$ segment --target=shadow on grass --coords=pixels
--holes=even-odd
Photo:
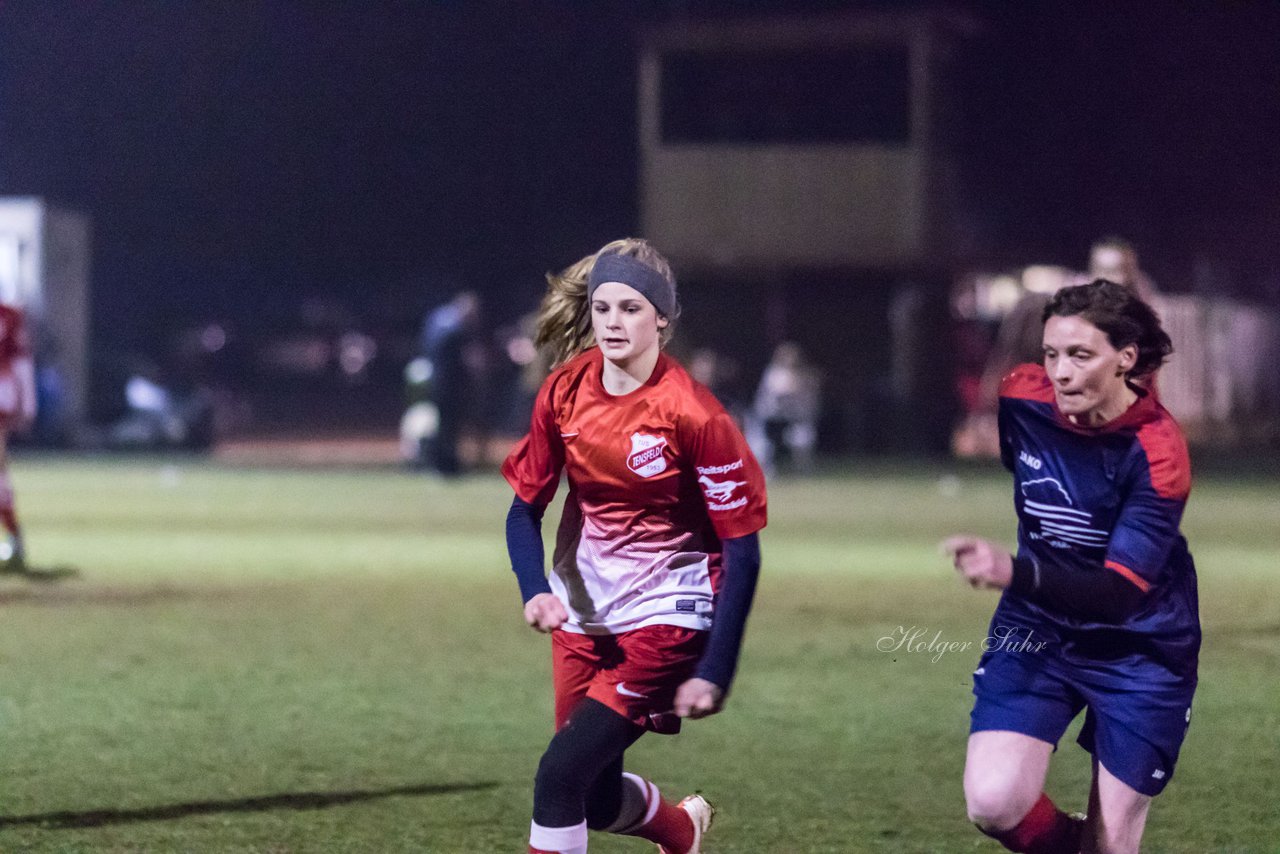
[[[77,568],[67,565],[45,567],[23,566],[19,568],[6,568],[0,572],[0,576],[42,584],[47,584],[80,577],[80,572]]]
[[[57,812],[17,816],[0,816],[0,829],[17,826],[32,825],[57,829],[90,828],[111,825],[170,820],[199,815],[257,812],[276,810],[316,810],[391,797],[410,796],[429,796],[488,790],[497,787],[497,782],[422,784],[371,790],[290,793],[224,800],[199,801],[129,809],[106,809]]]

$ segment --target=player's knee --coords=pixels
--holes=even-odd
[[[554,741],[541,758],[535,777],[535,797],[542,795],[581,797],[587,785],[587,781],[581,780],[580,775],[565,751],[556,749]]]
[[[589,753],[580,740],[571,737],[563,730],[552,739],[541,759],[535,778],[535,793],[542,791],[562,797],[570,797],[582,801],[599,773],[598,766],[592,762]]]
[[[606,792],[591,792],[585,800],[585,816],[588,827],[593,830],[606,830],[613,826],[618,819],[621,806],[621,794],[615,790]]]
[[[1031,807],[1015,788],[1006,781],[996,778],[989,778],[984,780],[966,781],[965,788],[966,804],[969,820],[985,832],[998,832],[1008,830],[1016,826]]]

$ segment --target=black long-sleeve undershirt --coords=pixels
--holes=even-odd
[[[1010,589],[1038,604],[1059,610],[1072,615],[1109,623],[1121,623],[1139,608],[1145,594],[1138,586],[1114,571],[1075,566],[1068,564],[1041,565],[1029,557],[1014,557]]]
[[[523,500],[516,495],[508,512],[506,523],[506,540],[513,571],[519,585],[522,601],[526,603],[536,595],[551,592],[544,570],[545,551],[541,532],[541,525],[544,509]]]
[[[753,600],[761,566],[761,555],[758,535],[754,533],[745,536],[723,540],[723,583],[716,600],[713,624],[707,646],[696,670],[696,675],[713,683],[727,693],[734,677],[747,619]]]

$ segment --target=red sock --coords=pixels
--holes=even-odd
[[[636,776],[635,781],[641,785],[645,799],[644,819],[637,825],[617,832],[635,836],[657,843],[665,850],[679,854],[684,854],[693,846],[695,839],[695,830],[692,819],[684,809],[663,800],[656,785]]]
[[[1049,797],[1042,793],[1039,799],[1019,824],[1009,830],[988,834],[1012,851],[1024,854],[1078,854],[1081,841],[1082,824],[1057,808]]]
[[[15,511],[14,494],[7,473],[0,474],[0,520],[8,534],[16,539],[19,535],[19,529]]]
[[[650,820],[630,834],[652,841],[671,851],[682,854],[692,848],[695,838],[695,832],[691,817],[684,810],[673,804],[661,801],[655,815]]]

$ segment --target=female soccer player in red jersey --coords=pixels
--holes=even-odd
[[[683,717],[697,718],[719,712],[729,690],[760,566],[757,532],[766,524],[765,479],[737,427],[714,397],[661,349],[678,314],[675,279],[666,260],[646,240],[628,239],[611,243],[549,279],[539,318],[538,341],[554,350],[557,365],[539,391],[529,433],[506,459],[502,472],[517,493],[507,517],[507,543],[529,626],[552,635],[556,731],[537,769],[529,851],[579,854],[587,850],[588,828],[643,837],[667,854],[697,854],[713,813],[709,804],[696,794],[675,805],[663,800],[653,782],[623,771],[623,754],[644,732],[675,733]],[[544,572],[540,520],[565,472],[569,486],[549,579]]]
[[[1151,800],[1170,780],[1190,720],[1200,638],[1195,568],[1179,526],[1190,488],[1190,465],[1182,433],[1145,384],[1173,349],[1154,311],[1129,288],[1101,280],[1058,291],[1044,310],[1043,365],[1020,365],[1002,382],[998,425],[1002,460],[1014,474],[1018,535],[1016,556],[998,544],[966,535],[945,541],[956,568],[974,587],[1003,589],[974,680],[975,698],[964,778],[969,817],[1012,851],[1069,854],[1079,851],[1127,854],[1138,851]],[[1051,754],[1068,725],[1083,708],[1088,710],[1078,742],[1094,756],[1087,820],[1060,812],[1042,791]]]
[[[22,312],[12,306],[0,305],[0,520],[8,537],[0,544],[0,572],[26,573],[25,556],[20,528],[17,522],[12,484],[9,475],[7,454],[8,438],[11,432],[28,428],[36,417],[35,376],[31,350]]]

